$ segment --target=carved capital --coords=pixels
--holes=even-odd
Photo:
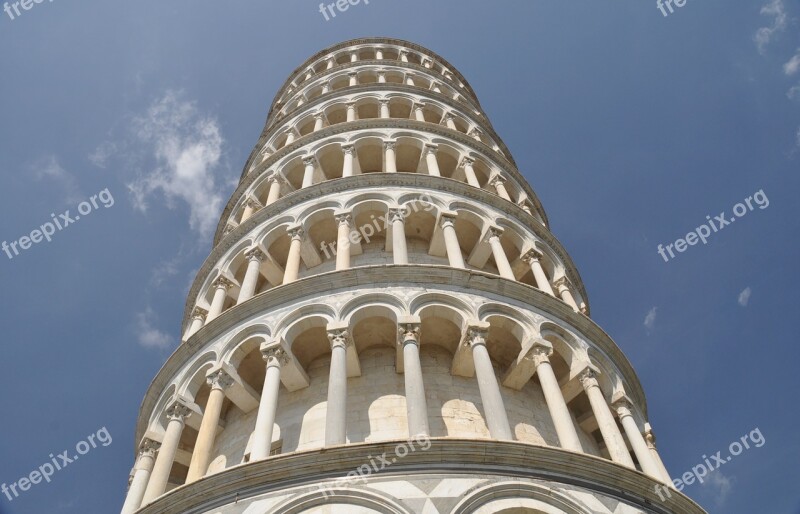
[[[222,289],[227,290],[235,285],[233,282],[224,276],[220,276],[213,281],[212,286],[217,289]]]
[[[425,150],[426,154],[431,154],[436,155],[438,151],[439,147],[439,145],[435,144],[426,144],[425,146]]]
[[[292,240],[297,240],[302,241],[305,235],[305,232],[301,225],[287,228],[287,232]]]
[[[401,208],[390,208],[388,212],[388,216],[391,223],[398,221],[404,222],[405,218],[405,209]]]
[[[474,165],[475,161],[475,159],[467,157],[464,157],[459,165],[459,166],[463,168],[470,167]]]
[[[355,154],[355,145],[353,144],[346,144],[341,147],[344,154],[353,155]]]
[[[537,250],[531,249],[524,253],[521,257],[522,260],[529,265],[536,261],[538,261],[542,258],[543,254]]]
[[[398,325],[399,343],[402,347],[406,344],[414,344],[419,345],[419,340],[421,329],[421,323],[401,323]]]
[[[352,344],[349,334],[347,330],[329,330],[327,334],[332,350],[336,348],[346,348]]]
[[[599,387],[599,383],[597,379],[597,376],[595,371],[591,369],[586,369],[579,375],[579,379],[584,389],[587,390],[593,387]]]
[[[394,151],[396,148],[396,141],[390,140],[389,141],[385,141],[383,142],[385,150],[390,150]]]
[[[208,311],[205,309],[196,306],[193,311],[192,314],[191,318],[194,319],[198,319],[202,321],[205,321],[207,314],[208,316]]]
[[[161,443],[145,437],[142,441],[139,447],[139,458],[144,457],[155,457],[156,453],[160,449]]]
[[[473,349],[475,346],[482,345],[486,346],[487,339],[488,335],[488,328],[484,327],[472,326],[468,329],[466,340],[465,338],[465,345]]]
[[[553,349],[551,345],[537,342],[536,341],[526,356],[536,367],[545,362],[550,362],[550,357],[553,353]]]
[[[302,162],[303,162],[305,166],[315,166],[316,164],[316,158],[313,156],[305,156],[307,157],[303,157]]]
[[[335,214],[334,217],[336,221],[338,226],[345,225],[350,228],[352,220],[352,214],[349,212],[341,212]]]
[[[258,248],[254,248],[247,251],[244,255],[247,260],[251,262],[255,261],[262,262],[266,256],[263,251]]]
[[[194,412],[183,400],[177,399],[165,409],[165,417],[170,421],[178,421],[183,422]]]
[[[217,369],[211,373],[206,376],[207,383],[212,389],[219,389],[224,390],[228,388],[233,385],[234,379],[226,372],[222,369]]]
[[[288,353],[278,344],[266,344],[261,346],[262,357],[268,366],[273,365],[286,365],[290,360]]]
[[[562,276],[562,277],[555,281],[553,285],[556,286],[557,290],[559,294],[563,293],[565,291],[571,291],[571,285],[566,276]]]
[[[626,397],[622,397],[612,403],[612,406],[617,413],[620,419],[627,416],[632,416],[632,402]]]

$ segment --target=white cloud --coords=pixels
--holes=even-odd
[[[189,224],[191,229],[208,238],[215,228],[225,200],[220,190],[220,185],[225,183],[224,179],[217,180],[220,170],[224,141],[216,119],[202,115],[195,103],[184,99],[182,92],[168,91],[161,99],[153,103],[144,116],[137,117],[133,120],[134,134],[138,143],[146,145],[156,161],[156,166],[152,171],[142,174],[127,185],[133,196],[134,206],[143,212],[147,210],[148,202],[159,191],[171,209],[180,201],[188,205],[190,212]]]
[[[750,287],[748,287],[742,291],[738,296],[738,302],[740,306],[745,307],[748,305],[750,297],[751,297],[752,291]]]
[[[800,100],[800,84],[798,84],[789,89],[787,93],[787,97],[790,99],[795,100]]]
[[[786,63],[785,63],[783,67],[784,71],[787,76],[791,76],[797,73],[800,69],[800,49],[798,49],[796,54]]]
[[[154,327],[154,322],[155,314],[149,306],[144,312],[136,314],[136,329],[139,344],[147,348],[156,348],[161,349],[168,348],[172,343],[172,338],[166,333],[161,331]]]
[[[88,156],[89,161],[98,168],[106,168],[110,159],[117,151],[117,144],[107,141],[101,144],[90,154]]]
[[[722,505],[727,499],[732,489],[733,483],[733,479],[726,477],[718,468],[707,475],[702,485],[702,487],[712,494],[718,506]]]
[[[34,162],[31,167],[35,178],[40,181],[46,181],[54,185],[63,189],[65,202],[70,203],[75,203],[80,202],[83,198],[80,192],[77,181],[74,176],[63,168],[55,155],[48,155]]]
[[[644,320],[644,326],[649,330],[653,329],[656,320],[657,314],[656,315],[657,307],[653,307],[647,314]]]
[[[775,35],[784,31],[788,23],[788,17],[782,0],[773,0],[761,8],[760,13],[765,16],[770,16],[774,18],[772,26],[762,27],[758,29],[754,37],[755,42],[759,52],[764,55],[767,46]]]

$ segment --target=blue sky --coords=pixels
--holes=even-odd
[[[653,1],[370,1],[326,22],[314,1],[56,1],[37,4],[14,19],[0,12],[0,239],[11,242],[31,231],[107,188],[113,200],[11,259],[1,252],[4,385],[0,445],[0,482],[11,483],[105,426],[114,439],[10,502],[0,495],[0,514],[118,512],[134,456],[133,430],[140,402],[149,383],[176,344],[187,288],[209,249],[209,235],[262,128],[272,98],[289,73],[317,50],[343,40],[372,34],[414,40],[445,57],[464,74],[548,212],[552,230],[570,252],[586,283],[595,319],[629,356],[645,388],[662,458],[676,477],[758,427],[767,442],[727,462],[707,483],[684,490],[711,512],[799,514],[800,440],[797,436],[798,346],[795,318],[798,260],[798,165],[800,157],[800,8],[788,0],[691,0],[666,18]],[[771,202],[666,263],[655,251],[760,190]]]

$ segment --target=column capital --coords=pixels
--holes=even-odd
[[[352,221],[352,211],[339,211],[334,213],[334,217],[336,221],[338,226],[345,225],[349,227]]]
[[[212,282],[212,286],[217,289],[222,289],[227,290],[235,285],[231,280],[223,276],[219,276]]]
[[[307,156],[303,156],[302,161],[306,167],[307,166],[316,165],[316,157],[315,157],[311,155]]]
[[[419,346],[420,342],[419,340],[421,331],[421,323],[417,322],[410,322],[402,323],[402,322],[398,324],[398,329],[399,339],[398,343],[402,346],[406,344],[414,344]]]
[[[314,119],[316,120],[320,120],[324,117],[324,113],[318,111],[313,114]]]
[[[354,345],[351,339],[348,331],[344,329],[334,329],[329,331],[328,329],[327,334],[332,350],[338,347],[346,349],[348,347]]]
[[[566,276],[562,276],[552,284],[556,286],[556,287],[560,295],[564,290],[571,291],[571,284]]]
[[[533,363],[537,369],[540,364],[551,361],[549,357],[553,355],[554,351],[552,344],[544,340],[535,340],[525,357]]]
[[[290,128],[286,128],[284,131],[285,134],[293,134],[294,136],[295,132],[294,127],[288,127]]]
[[[298,240],[302,241],[305,235],[305,232],[302,226],[298,225],[294,225],[286,228],[288,234],[292,240]]]
[[[249,250],[244,253],[245,258],[250,262],[255,261],[262,262],[266,256],[264,252],[260,248],[256,247]]]
[[[437,144],[436,144],[429,143],[425,144],[425,150],[426,154],[432,154],[436,155],[437,151],[438,153],[439,145]]]
[[[156,453],[160,449],[161,443],[157,441],[153,440],[149,438],[144,438],[139,446],[138,453],[138,458],[145,457],[155,457]]]
[[[656,445],[656,437],[648,422],[645,425],[645,440],[649,449],[653,450],[657,450]]]
[[[503,235],[504,231],[505,230],[501,227],[497,226],[492,225],[494,226],[490,226],[487,232],[486,236],[487,240],[491,239],[495,237],[499,238]]]
[[[444,116],[444,121],[454,121],[455,117],[455,115],[451,112],[447,112]]]
[[[491,186],[496,187],[498,183],[499,184],[505,184],[506,180],[500,173],[493,173],[489,179],[488,184]]]
[[[476,127],[474,127],[469,133],[468,135],[473,136],[479,136],[483,134],[483,132],[480,128]]]
[[[180,398],[176,398],[165,410],[165,415],[168,421],[179,421],[183,423],[193,412],[186,401]]]
[[[342,150],[344,154],[354,155],[355,153],[355,144],[351,143],[349,143],[341,146]]]
[[[387,105],[387,107],[390,103],[390,99],[386,98],[382,98],[378,100],[381,105]]]
[[[416,110],[423,109],[426,107],[426,103],[422,102],[414,102],[413,107]]]
[[[268,366],[273,365],[278,365],[280,366],[288,364],[290,360],[289,356],[285,349],[278,343],[263,343],[260,347],[262,357]]]
[[[257,199],[252,197],[248,197],[244,202],[244,207],[249,207],[253,209],[259,209],[263,208],[263,206]]]
[[[473,166],[475,162],[475,159],[470,157],[464,157],[461,161],[458,167],[462,167]]]
[[[348,76],[351,77],[355,77],[359,74],[358,73],[357,71],[350,71],[349,73],[348,71]]]
[[[440,215],[440,220],[439,222],[443,229],[446,224],[454,225],[455,222],[458,215],[458,213],[454,211],[442,211]]]
[[[385,149],[390,150],[395,150],[397,142],[394,140],[385,140],[383,143]]]
[[[599,383],[597,379],[597,374],[592,368],[588,368],[579,375],[579,379],[584,389],[587,390],[593,387],[599,387]]]
[[[486,346],[489,328],[488,323],[478,323],[476,324],[470,324],[468,327],[464,344],[470,348],[480,345]]]
[[[223,390],[227,389],[234,384],[234,379],[223,369],[217,369],[211,371],[206,377],[208,385],[213,389],[218,389]]]
[[[529,264],[533,263],[535,261],[540,261],[543,256],[542,252],[535,249],[530,249],[524,253],[521,257],[523,261]]]
[[[202,321],[205,321],[207,314],[208,316],[208,312],[207,310],[197,306],[196,305],[194,309],[192,312],[191,319],[198,319]]]
[[[624,396],[623,396],[613,402],[612,407],[617,413],[620,419],[624,417],[633,415],[632,411],[633,405],[630,399]]]
[[[398,221],[404,222],[405,218],[405,209],[401,207],[396,207],[388,209],[388,215],[391,223]]]

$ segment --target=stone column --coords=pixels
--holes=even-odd
[[[270,188],[269,186],[268,196],[266,201],[266,205],[270,205],[275,202],[280,198],[281,182],[276,172],[269,178]]]
[[[213,289],[215,287],[214,294],[208,314],[206,318],[206,325],[222,313],[227,296],[228,289],[233,286],[233,282],[222,276],[219,276],[212,284]]]
[[[483,141],[482,140],[481,138],[482,132],[482,131],[476,127],[468,134],[474,139],[479,142]]]
[[[531,358],[534,363],[539,380],[561,447],[565,449],[582,453],[583,449],[559,384],[549,359],[553,352],[552,346],[538,343],[533,344]]]
[[[378,75],[378,83],[386,83],[386,73],[383,71],[379,71],[377,75]]]
[[[315,124],[313,130],[315,132],[316,132],[323,129],[324,125],[324,114],[320,112],[314,114]]]
[[[329,93],[331,89],[330,88],[330,82],[327,80],[325,80],[322,84],[322,89],[321,93],[324,94]]]
[[[303,163],[305,167],[304,172],[302,184],[301,188],[306,188],[312,186],[314,181],[314,173],[315,169],[316,161],[315,157],[311,156],[303,157]]]
[[[421,61],[422,65],[426,68],[431,69],[433,64],[430,58],[424,57]]]
[[[386,99],[384,100],[380,100],[380,116],[382,119],[386,119],[390,118],[390,100]]]
[[[199,307],[195,307],[192,314],[191,323],[189,328],[183,340],[189,340],[205,323],[206,318],[209,312]]]
[[[295,135],[294,130],[290,128],[286,130],[287,137],[286,142],[284,146],[287,146],[291,144],[295,141]]]
[[[492,253],[500,275],[504,278],[511,280],[516,280],[515,276],[512,269],[505,252],[500,241],[500,237],[503,233],[503,229],[499,227],[490,227],[488,235],[488,241],[491,247]]]
[[[438,82],[434,81],[432,84],[432,90],[437,93],[441,93],[442,92]]]
[[[505,440],[513,440],[511,431],[499,386],[486,345],[486,338],[488,334],[488,330],[481,328],[470,328],[467,337],[466,343],[471,349],[485,417],[491,436],[496,439]]]
[[[425,122],[424,110],[425,104],[423,103],[415,103],[413,106],[415,116],[415,120],[421,122]]]
[[[345,104],[347,108],[347,114],[346,121],[348,122],[352,122],[356,121],[356,103],[354,102],[348,102]]]
[[[349,74],[348,72],[349,80],[349,86],[353,87],[358,85],[358,76],[357,72],[350,72]]]
[[[287,229],[291,238],[290,248],[288,254],[284,275],[283,284],[287,284],[297,280],[299,273],[301,257],[301,247],[305,234],[302,227],[297,226]]]
[[[252,462],[269,458],[277,409],[280,386],[281,368],[289,361],[285,351],[277,345],[265,345],[261,347],[262,356],[266,362],[266,374],[259,406],[254,434],[250,460]]]
[[[579,312],[580,310],[571,292],[568,281],[566,277],[561,277],[558,281],[554,282],[560,297],[563,301],[572,307],[574,311]]]
[[[326,69],[332,69],[335,65],[335,61],[333,56],[329,57],[327,62]]]
[[[252,198],[248,198],[244,203],[244,210],[241,219],[241,223],[243,223],[252,216],[254,212],[263,207],[256,199]]]
[[[218,370],[207,377],[207,381],[211,389],[206,405],[191,460],[186,480],[187,484],[197,481],[205,476],[212,457],[211,453],[213,448],[219,423],[225,395],[225,390],[233,384],[233,379],[224,370]]]
[[[441,176],[440,170],[437,159],[438,145],[430,144],[426,144],[424,151],[429,175],[434,176]]]
[[[396,156],[395,151],[396,145],[396,141],[384,141],[385,157],[385,172],[390,173],[397,173]]]
[[[420,435],[428,436],[430,432],[429,428],[427,406],[420,356],[419,341],[421,324],[417,323],[401,323],[399,327],[400,341],[403,351],[404,375],[409,437]]]
[[[451,113],[446,113],[444,119],[447,127],[452,130],[457,130],[457,127],[454,121],[454,115]]]
[[[376,52],[376,60],[382,60],[384,59],[383,50],[381,49],[377,49]]]
[[[508,201],[512,201],[510,196],[505,186],[505,182],[503,178],[499,175],[495,175],[490,179],[489,184],[494,187],[500,197]]]
[[[358,56],[357,52],[351,52],[351,62],[354,63],[358,61]]]
[[[346,420],[347,398],[347,360],[346,355],[347,347],[350,343],[347,331],[329,331],[328,336],[331,346],[331,358],[326,416],[325,447],[346,443]]]
[[[399,53],[400,59],[401,61],[406,63],[409,62],[408,57],[408,51],[404,50],[401,50]]]
[[[628,399],[623,397],[615,402],[613,406],[617,413],[636,457],[644,473],[657,480],[664,481],[661,470],[653,458],[645,440],[631,412],[632,404]]]
[[[164,437],[161,443],[160,449],[141,504],[146,506],[165,492],[183,431],[186,418],[191,415],[192,411],[183,401],[177,400],[166,409],[166,415],[168,422]]]
[[[334,215],[338,227],[337,242],[336,265],[336,271],[349,269],[351,262],[351,247],[350,238],[352,217],[350,213],[338,213]]]
[[[675,487],[670,475],[659,454],[656,447],[656,440],[655,435],[649,425],[650,424],[646,424],[645,440],[652,456],[661,470],[663,481],[673,487]]]
[[[237,304],[243,303],[253,297],[256,291],[258,280],[260,273],[260,267],[263,260],[266,256],[259,248],[254,248],[244,253],[248,263],[244,278],[242,282]]]
[[[343,170],[342,177],[349,177],[354,175],[354,168],[355,148],[353,144],[342,145],[343,156],[344,158],[343,166]]]
[[[475,160],[471,158],[464,158],[461,163],[461,167],[463,167],[468,184],[474,187],[479,188],[481,187],[476,175],[473,167]]]
[[[389,210],[389,215],[392,225],[393,232],[392,236],[394,264],[408,264],[408,255],[405,231],[404,223],[405,215],[404,209],[400,208],[394,208]]]
[[[542,253],[536,250],[531,249],[522,256],[523,261],[529,264],[533,273],[537,288],[555,298],[555,293],[550,285],[549,280],[546,275],[541,263]]]
[[[443,230],[443,234],[445,242],[446,250],[450,266],[463,269],[466,268],[457,235],[454,225],[455,221],[455,216],[451,214],[447,214],[443,213],[440,222]]]
[[[415,83],[413,78],[413,74],[407,72],[405,80],[406,85],[411,86],[415,86]]]
[[[634,464],[627,449],[627,447],[609,407],[604,395],[600,388],[594,372],[590,369],[581,374],[580,378],[583,387],[589,399],[593,413],[598,423],[602,436],[612,460],[617,463],[621,464],[635,470]]]
[[[122,509],[120,514],[132,514],[141,507],[145,492],[154,466],[156,453],[160,446],[160,443],[147,439],[145,439],[140,446],[139,452],[132,481]]]

